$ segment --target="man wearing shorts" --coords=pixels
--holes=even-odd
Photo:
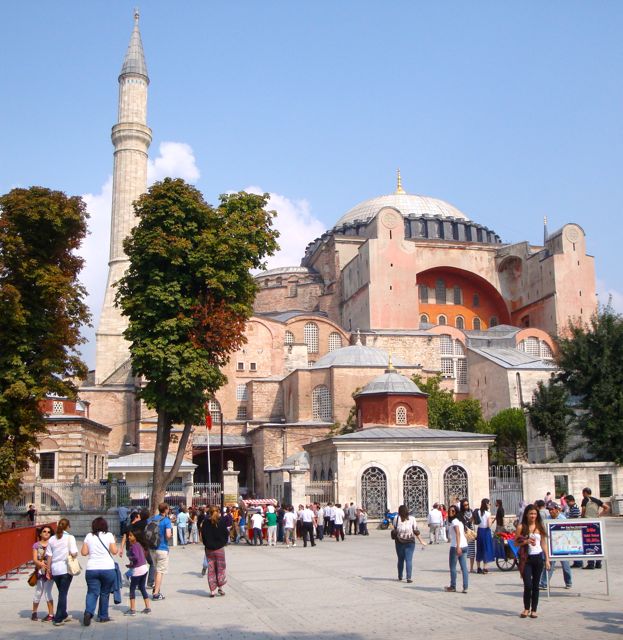
[[[154,521],[158,523],[159,529],[159,546],[155,549],[150,549],[150,553],[155,569],[155,576],[154,587],[152,595],[152,600],[164,600],[161,590],[163,575],[167,573],[169,558],[169,541],[172,537],[172,523],[168,516],[169,510],[169,506],[165,503],[161,503],[158,507],[159,514],[150,518],[149,522]]]

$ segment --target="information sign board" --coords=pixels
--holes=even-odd
[[[604,523],[600,520],[580,519],[567,520],[563,519],[545,520],[548,536],[548,547],[551,560],[590,560],[601,559],[606,556]]]

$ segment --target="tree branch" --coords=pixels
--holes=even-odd
[[[179,441],[175,459],[171,469],[165,476],[165,486],[169,484],[175,477],[181,465],[192,428],[192,422],[189,420],[185,420],[184,429]]]

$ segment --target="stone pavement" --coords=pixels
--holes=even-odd
[[[623,519],[607,519],[607,540],[611,593],[606,597],[605,570],[573,570],[574,589],[566,592],[559,567],[555,573],[550,601],[542,591],[538,620],[522,620],[517,617],[522,608],[522,585],[517,571],[502,573],[493,566],[489,575],[470,575],[469,594],[446,594],[442,588],[450,582],[447,566],[448,544],[416,549],[413,585],[396,581],[395,552],[388,531],[372,530],[369,537],[347,536],[344,543],[326,539],[314,548],[255,548],[246,544],[226,548],[229,579],[225,597],[207,598],[207,580],[201,577],[202,550],[197,545],[171,550],[171,569],[162,588],[167,600],[152,603],[153,614],[127,618],[121,615],[128,605],[111,606],[112,622],[83,628],[77,619],[61,627],[29,620],[32,592],[24,577],[0,592],[0,638],[135,639],[245,638],[249,640],[329,638],[333,640],[354,640],[392,636],[397,633],[432,634],[435,639],[480,638],[491,635],[533,640],[559,638],[607,638],[623,634]],[[80,620],[86,591],[83,574],[75,578],[69,593],[69,612]]]

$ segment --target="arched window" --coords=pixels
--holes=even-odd
[[[518,349],[534,357],[540,357],[540,348],[539,339],[535,337],[529,337],[519,342]]]
[[[446,325],[447,323],[447,319],[445,315],[439,315],[437,321],[438,325]]]
[[[553,359],[553,353],[551,349],[548,344],[544,341],[540,341],[540,356],[541,358],[546,360]]]
[[[329,481],[333,481],[334,477],[333,471],[332,468],[329,468],[327,476],[327,480]]]
[[[476,316],[473,320],[473,329],[476,330],[481,330],[481,322],[479,318],[477,317]]]
[[[332,332],[329,336],[328,347],[329,352],[333,351],[342,347],[342,338],[340,334],[336,332]]]
[[[387,479],[385,473],[379,467],[369,467],[363,473],[361,479],[361,501],[364,508],[370,517],[375,518],[382,517],[386,513],[387,505]]]
[[[420,317],[420,323],[426,324],[429,323],[429,318],[427,314],[422,314]]]
[[[427,285],[423,284],[422,284],[420,285],[419,286],[419,299],[421,303],[428,303],[429,301],[429,290]]]
[[[462,304],[462,291],[460,287],[458,286],[454,286],[453,289],[453,300],[455,305],[459,305]]]
[[[428,476],[425,470],[421,467],[415,465],[410,467],[404,472],[403,479],[403,502],[407,507],[410,514],[419,517],[426,517],[429,511],[428,506]]]
[[[318,326],[312,322],[307,322],[304,327],[304,341],[307,346],[308,353],[318,353]]]
[[[281,277],[277,277],[275,281],[277,287],[278,286],[282,286],[282,279]]]
[[[285,331],[284,340],[284,344],[287,345],[293,345],[295,340],[294,335],[291,331],[287,330]]]
[[[456,499],[468,498],[468,479],[466,470],[461,465],[452,465],[445,471],[443,476],[445,504],[453,504]]]
[[[317,471],[318,470],[314,469],[313,474],[312,481],[316,482],[318,480],[318,476]]]
[[[212,420],[212,425],[216,425],[220,423],[220,408],[218,403],[214,400],[209,400],[208,405],[208,410]]]
[[[490,327],[494,327],[498,325],[498,320],[496,316],[494,316],[490,318],[489,325]]]
[[[480,305],[480,300],[479,295],[478,293],[474,293],[473,296],[473,307],[479,307]]]
[[[402,405],[396,408],[396,412],[395,421],[396,425],[408,425],[407,418],[407,408]]]
[[[465,327],[464,318],[461,316],[457,316],[455,321],[455,325],[457,329],[459,329],[463,330]]]
[[[324,385],[319,385],[312,390],[312,416],[314,420],[321,420],[326,421],[331,420],[332,415],[331,404],[331,396],[328,387]]]
[[[437,279],[436,282],[435,295],[437,304],[446,304],[446,288],[445,283],[443,279]]]
[[[325,481],[325,472],[323,467],[321,470],[320,477],[320,481]]]
[[[467,378],[467,362],[464,347],[461,341],[457,339],[453,340],[451,336],[443,333],[440,337],[440,365],[442,376],[455,379],[455,391],[459,391],[459,385],[466,385],[468,381]]]

